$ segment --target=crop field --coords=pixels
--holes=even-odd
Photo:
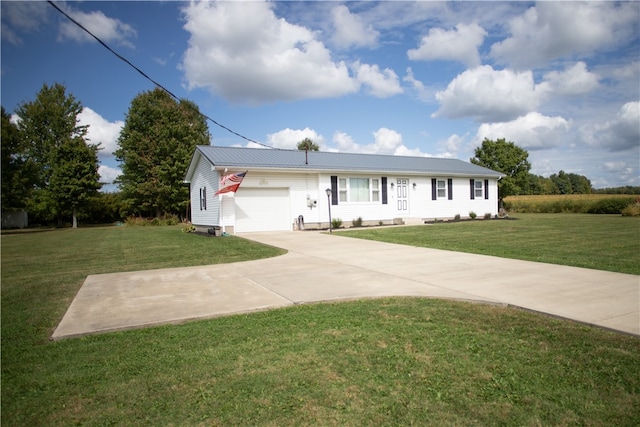
[[[511,196],[504,198],[505,207],[508,212],[519,213],[590,213],[619,214],[628,206],[637,203],[638,195],[618,194],[573,194],[571,195],[531,195]]]

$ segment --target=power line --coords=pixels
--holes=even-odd
[[[105,48],[119,59],[124,62],[135,70],[145,78],[164,91],[180,103],[181,100],[175,94],[153,79],[143,71],[121,55],[115,51],[98,37],[61,9],[52,1],[48,1],[48,3],[64,16],[77,26],[86,32]],[[274,148],[263,143],[256,141],[241,134],[219,123],[215,120],[202,112],[199,112],[200,115],[214,124],[219,127],[247,141],[269,148]]]

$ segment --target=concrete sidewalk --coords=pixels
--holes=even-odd
[[[53,340],[99,332],[143,327],[273,308],[308,302],[388,296],[418,296],[470,300],[512,305],[640,336],[640,276],[437,250],[377,242],[315,232],[270,232],[266,233],[245,233],[241,237],[289,250],[288,254],[274,258],[230,264],[88,276],[53,335]]]

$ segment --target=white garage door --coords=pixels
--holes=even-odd
[[[235,232],[241,232],[264,231],[273,231],[292,230],[292,220],[290,217],[289,188],[240,188],[235,195]]]

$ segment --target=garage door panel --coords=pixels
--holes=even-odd
[[[289,200],[289,188],[241,188],[235,193],[235,200],[236,232],[265,231],[273,231],[290,230],[291,226]]]

